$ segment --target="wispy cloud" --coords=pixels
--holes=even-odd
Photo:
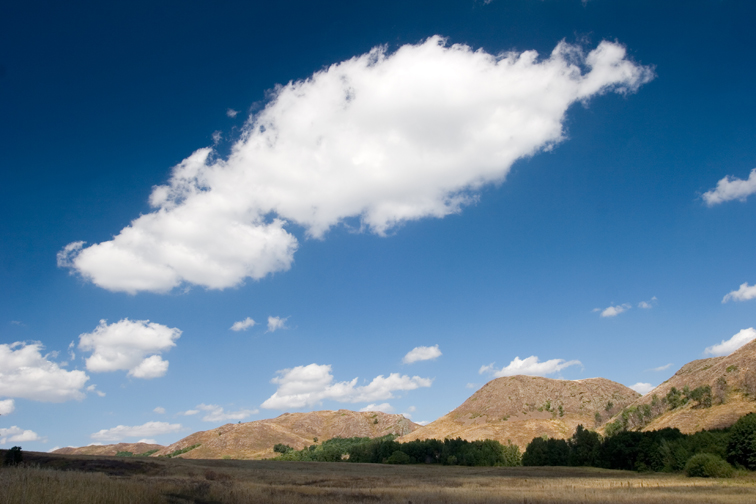
[[[236,411],[225,411],[224,408],[218,405],[208,404],[199,404],[196,409],[206,412],[205,416],[201,419],[206,422],[223,422],[231,420],[242,420],[258,413],[260,411],[256,409],[255,410],[243,409]]]
[[[718,181],[716,188],[708,191],[701,196],[709,207],[725,202],[734,200],[745,201],[748,196],[756,192],[756,168],[750,172],[748,179],[744,180],[729,175]]]
[[[656,296],[653,296],[650,300],[646,301],[640,301],[638,304],[638,308],[645,309],[650,309],[654,307],[654,306],[658,301]]]
[[[650,371],[658,372],[663,371],[669,369],[672,365],[672,363],[670,363],[654,368],[650,369]]]
[[[230,330],[235,331],[242,331],[247,329],[253,327],[256,323],[252,318],[248,317],[241,321],[235,322],[230,328]]]
[[[358,386],[358,377],[348,382],[335,382],[329,365],[310,364],[306,366],[299,366],[289,369],[278,371],[278,376],[270,381],[278,386],[276,392],[261,405],[265,409],[278,409],[301,408],[314,405],[326,400],[351,403],[366,402],[370,403],[393,398],[393,392],[413,390],[422,387],[430,387],[433,380],[416,376],[411,377],[397,373],[392,373],[386,377],[379,375],[368,384],[363,386]]]
[[[370,404],[359,410],[360,412],[381,411],[379,412],[389,413],[389,414],[394,412],[394,408],[389,403],[385,402],[380,404]]]
[[[517,356],[504,368],[498,369],[492,364],[482,366],[479,370],[479,374],[489,373],[494,375],[494,377],[501,377],[518,375],[545,376],[556,373],[568,367],[583,364],[577,360],[552,359],[540,363],[538,356],[531,356],[522,360]]]
[[[592,312],[600,312],[600,316],[604,318],[609,318],[614,317],[632,308],[629,303],[625,303],[620,305],[610,306],[604,309],[596,308]]]
[[[235,110],[231,108],[228,108],[226,112],[226,114],[229,118],[233,118],[237,116],[239,112],[240,111]]]
[[[266,106],[249,119],[225,160],[212,147],[200,148],[176,166],[168,183],[154,188],[149,201],[154,210],[138,217],[108,241],[87,246],[82,240],[67,244],[58,255],[58,264],[105,289],[133,293],[143,291],[166,292],[184,283],[218,290],[289,269],[300,241],[286,228],[300,225],[309,237],[324,238],[329,230],[350,218],[359,219],[361,230],[383,235],[406,222],[455,214],[475,201],[482,187],[504,181],[513,163],[564,141],[564,117],[572,105],[611,91],[627,95],[655,77],[652,69],[628,61],[623,45],[605,40],[586,55],[581,47],[561,42],[543,59],[534,51],[491,54],[435,36],[415,45],[405,45],[390,54],[385,45],[318,71],[311,76],[276,88]]]
[[[406,354],[403,359],[403,363],[408,364],[419,361],[430,360],[434,360],[443,354],[439,349],[439,344],[429,347],[422,346],[416,347]]]
[[[102,442],[117,442],[127,438],[142,438],[177,432],[183,428],[180,424],[170,424],[166,422],[149,422],[138,426],[129,426],[119,425],[113,428],[101,430],[91,435],[92,439]]]
[[[283,318],[275,316],[269,316],[268,321],[267,328],[268,326],[267,332],[274,332],[277,330],[286,328],[285,323],[288,318]]]
[[[159,414],[165,414],[166,412],[165,408],[161,407],[157,407],[153,409],[153,412]]]

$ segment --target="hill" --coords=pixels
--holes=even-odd
[[[728,427],[745,414],[756,411],[756,339],[727,356],[695,360],[685,365],[669,379],[647,394],[641,397],[615,416],[602,429],[604,433],[613,429],[646,430],[656,430],[668,427],[675,427],[686,433]]]
[[[592,428],[599,427],[614,414],[621,411],[641,395],[625,386],[602,378],[595,378],[571,381],[519,375],[500,378],[490,381],[453,411],[422,428],[399,438],[399,442],[433,438],[439,439],[460,437],[467,440],[492,439],[505,443],[509,440],[524,449],[533,438],[544,435],[556,438],[566,438],[571,436],[579,424]]]
[[[163,445],[143,443],[122,443],[106,445],[92,445],[81,447],[66,447],[55,450],[51,453],[61,454],[78,455],[95,455],[114,456],[120,452],[129,452],[135,455],[139,455],[147,452],[164,448]]]
[[[316,443],[315,438],[321,441],[336,437],[378,437],[390,434],[404,435],[420,427],[401,415],[378,412],[356,412],[348,410],[318,411],[306,413],[286,413],[276,418],[237,424],[227,424],[215,429],[194,433],[157,452],[153,456],[167,455],[196,446],[179,456],[183,458],[198,459],[217,459],[221,458],[248,459],[259,459],[274,457],[273,445],[284,444],[299,450]]]

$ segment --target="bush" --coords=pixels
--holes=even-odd
[[[691,457],[686,464],[684,469],[685,473],[688,477],[708,477],[725,478],[732,477],[734,473],[733,467],[717,455],[709,453],[700,453]]]
[[[15,446],[6,451],[4,458],[4,465],[12,466],[16,466],[22,462],[23,458],[21,448],[20,446]]]
[[[386,461],[387,463],[392,464],[409,464],[411,460],[409,455],[399,450],[395,450],[392,454]]]
[[[280,443],[276,444],[275,444],[273,448],[274,452],[284,454],[294,450],[291,446]]]

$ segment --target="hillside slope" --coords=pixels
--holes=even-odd
[[[106,445],[92,445],[81,447],[67,447],[58,449],[52,452],[58,454],[85,455],[93,455],[114,456],[119,452],[130,452],[135,455],[142,454],[154,450],[159,450],[165,447],[161,445],[144,443],[122,443]]]
[[[579,423],[591,429],[602,425],[609,417],[637,399],[641,395],[623,385],[601,378],[595,378],[571,381],[519,375],[495,379],[489,382],[453,411],[428,425],[398,439],[402,442],[418,439],[439,439],[460,437],[467,440],[492,439],[505,443],[509,440],[524,449],[533,438],[544,435],[556,438],[566,438],[572,435]]]
[[[734,424],[737,419],[750,412],[756,412],[756,339],[728,356],[696,360],[685,365],[669,379],[616,415],[610,422],[631,430],[656,430],[668,427],[676,427],[686,434],[706,429],[724,428]],[[687,387],[690,391],[700,388],[709,387],[708,402],[704,391],[702,402],[690,398],[686,402],[684,393],[679,396],[679,402],[685,403],[677,407],[668,400],[673,387],[681,392]]]
[[[379,412],[356,412],[348,410],[318,411],[306,413],[286,413],[276,418],[238,424],[227,424],[212,430],[197,432],[157,452],[153,456],[167,455],[196,445],[200,445],[178,456],[185,458],[202,459],[224,458],[245,459],[260,459],[274,456],[273,448],[275,444],[286,444],[298,450],[315,443],[314,438],[322,441],[335,437],[378,437],[390,434],[407,434],[420,427],[401,415],[396,415]]]

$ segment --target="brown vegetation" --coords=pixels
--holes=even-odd
[[[756,480],[751,473],[727,480],[685,478],[680,475],[639,473],[583,468],[482,468],[432,465],[400,466],[364,464],[218,460],[199,460],[91,457],[27,453],[23,457],[33,466],[0,469],[0,502],[11,504],[32,502],[88,504],[98,502],[119,503],[236,503],[259,502],[288,504],[330,502],[357,503],[537,503],[678,503],[751,503],[756,499]]]
[[[421,427],[400,415],[395,415],[378,412],[356,412],[348,410],[318,411],[306,413],[286,413],[276,418],[237,424],[227,424],[215,429],[194,433],[158,451],[153,456],[168,455],[195,445],[200,445],[178,456],[183,458],[196,459],[215,459],[224,457],[238,459],[258,459],[274,457],[273,446],[277,444],[284,444],[298,450],[314,444],[316,438],[321,442],[334,437],[378,437],[390,434],[403,435]]]
[[[402,442],[418,439],[440,439],[460,437],[467,440],[494,439],[506,444],[509,439],[523,450],[533,438],[543,436],[563,439],[571,437],[579,424],[594,428],[604,423],[609,417],[637,399],[640,394],[620,384],[601,378],[570,381],[520,375],[495,379],[485,385],[455,410],[426,426],[398,439]]]
[[[128,452],[137,455],[164,448],[163,446],[158,444],[138,443],[119,443],[108,445],[92,445],[81,447],[67,447],[56,450],[52,453],[62,454],[79,455],[95,455],[114,456],[120,452]]]
[[[674,426],[684,433],[729,427],[745,414],[756,411],[756,341],[752,341],[728,356],[696,360],[685,365],[669,379],[647,394],[639,398],[629,406],[636,409],[647,408],[651,414],[645,419],[638,415],[635,419],[631,418],[629,428],[650,431]],[[686,387],[690,390],[707,386],[711,388],[711,406],[707,406],[691,401],[684,405],[672,410],[665,399],[674,386],[679,392]]]

